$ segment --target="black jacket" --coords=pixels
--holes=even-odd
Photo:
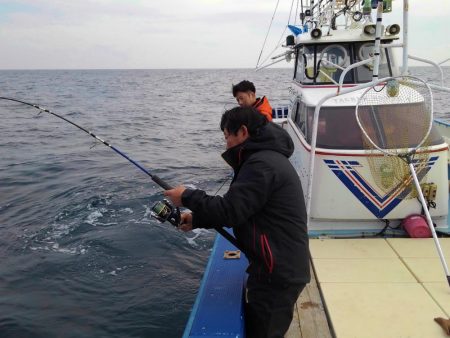
[[[182,204],[193,212],[193,228],[209,228],[223,226],[232,227],[239,244],[243,248],[250,262],[248,273],[278,284],[307,283],[310,279],[308,240],[306,221],[306,211],[301,184],[298,175],[287,158],[292,155],[294,148],[292,140],[286,131],[276,124],[270,123],[262,127],[258,135],[249,138],[241,144],[229,149],[222,155],[226,162],[233,167],[235,174],[229,190],[224,196],[209,196],[204,191],[188,189],[182,194]]]

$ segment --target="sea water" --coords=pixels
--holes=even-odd
[[[163,198],[162,189],[140,170],[88,135],[59,119],[30,107],[0,99],[0,337],[150,337],[155,338],[180,337],[189,316],[216,232],[205,230],[188,233],[179,232],[169,224],[161,224],[150,217],[151,204]],[[258,72],[246,69],[218,69],[214,70],[44,70],[0,71],[0,96],[11,97],[37,104],[68,118],[109,142],[172,185],[182,184],[203,189],[212,194],[225,192],[228,183],[218,192],[231,170],[219,156],[224,149],[223,136],[219,128],[221,113],[236,105],[230,87],[245,78],[256,83],[258,96],[267,95],[273,106],[285,104],[289,98],[289,86],[293,75],[291,69],[268,69]],[[442,95],[435,98],[435,113],[446,120],[449,111],[449,100]],[[413,73],[430,79],[437,74],[430,68],[414,68]],[[450,68],[445,68],[446,85],[450,86]]]

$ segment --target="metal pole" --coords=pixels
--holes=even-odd
[[[408,73],[408,45],[409,47],[408,38],[408,23],[409,9],[409,5],[408,0],[404,0],[403,3],[403,56],[403,61],[401,74],[403,75],[407,75]]]
[[[428,207],[423,196],[419,181],[418,181],[413,164],[408,160],[409,164],[409,168],[414,180],[415,186],[420,200],[426,216],[427,222],[433,237],[439,257],[445,272],[448,283],[450,287],[450,273],[443,253],[440,244],[429,212]]]
[[[376,30],[375,37],[374,50],[375,48],[374,57],[374,62],[372,78],[373,81],[378,79],[378,74],[381,55],[380,54],[381,50],[380,47],[382,31],[381,32],[382,24],[383,4],[383,0],[378,0],[377,9],[377,13]]]

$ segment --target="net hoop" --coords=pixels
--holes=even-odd
[[[377,145],[368,134],[363,126],[361,122],[358,114],[360,105],[362,100],[369,91],[375,90],[375,87],[383,83],[378,83],[364,90],[362,94],[358,99],[355,110],[355,117],[358,125],[361,131],[365,137],[374,148],[383,153],[390,156],[407,156],[415,153],[417,149],[421,147],[424,143],[430,134],[432,128],[433,122],[433,99],[432,92],[430,86],[426,82],[419,78],[411,76],[399,76],[397,77],[390,77],[385,79],[385,86],[389,80],[395,80],[399,82],[399,84],[406,82],[412,83],[412,84],[425,87],[428,93],[430,100],[430,108],[428,113],[430,117],[428,126],[427,131],[424,136],[418,144],[413,148],[408,147],[404,153],[402,154],[398,152],[398,148],[396,153],[393,153],[386,150]]]

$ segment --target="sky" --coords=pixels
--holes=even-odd
[[[13,0],[0,0],[0,69],[144,69],[189,68],[254,68],[256,64],[278,0]],[[440,62],[450,56],[450,0],[410,0],[410,54]],[[262,59],[275,49],[287,24],[292,0],[279,0],[279,4]],[[401,22],[402,0],[394,0],[394,13],[384,17],[384,22]],[[290,66],[284,62],[278,66]]]

